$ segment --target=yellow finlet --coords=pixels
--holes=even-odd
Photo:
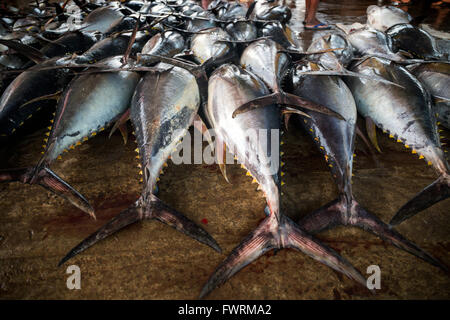
[[[281,181],[281,186],[285,185],[285,182],[283,181]]]
[[[168,167],[168,165],[169,164],[165,163],[164,162],[163,167]]]
[[[83,140],[83,141],[87,141],[88,139],[88,137],[84,137]]]
[[[251,176],[251,174],[248,170],[246,173],[247,176]]]
[[[283,176],[286,174],[283,172],[281,172],[280,175]]]
[[[424,159],[424,157],[425,156],[421,155],[420,154],[419,159]]]
[[[426,163],[430,166],[433,164],[431,163],[433,162],[429,161]]]
[[[412,149],[412,154],[416,154],[418,152],[414,149]]]

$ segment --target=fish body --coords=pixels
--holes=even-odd
[[[431,60],[446,59],[439,51],[434,38],[424,30],[406,23],[407,24],[398,24],[391,27],[384,32],[391,38],[392,43],[391,48],[393,52],[397,52],[401,50],[410,54],[414,57],[427,60]]]
[[[143,177],[143,188],[140,198],[132,205],[75,247],[61,260],[61,264],[94,244],[126,226],[144,219],[154,219],[169,225],[220,252],[220,248],[215,241],[207,232],[190,220],[158,199],[153,193],[161,170],[179,142],[192,124],[194,117],[198,110],[200,102],[199,90],[195,78],[186,70],[163,64],[157,64],[162,71],[154,73],[146,73],[139,82],[132,98],[130,116],[136,135],[141,169]]]
[[[5,90],[0,99],[0,130],[1,134],[8,135],[12,133],[30,116],[40,108],[40,102],[36,102],[28,104],[25,104],[32,100],[61,91],[67,84],[70,80],[71,76],[68,70],[64,68],[39,70],[42,67],[51,66],[55,66],[58,58],[54,58],[34,66],[23,72],[14,79]]]
[[[437,116],[438,121],[446,128],[450,130],[450,90],[449,92],[450,84],[450,64],[446,63],[437,62],[435,63],[426,63],[413,66],[410,70],[412,74],[414,74],[425,87],[432,96],[434,101],[433,108]]]
[[[216,133],[231,151],[246,168],[265,196],[269,210],[269,214],[259,225],[255,230],[246,237],[217,268],[202,290],[200,297],[204,297],[240,270],[266,252],[273,249],[292,248],[300,251],[340,272],[342,272],[351,278],[363,283],[363,278],[356,269],[334,252],[297,227],[289,218],[282,214],[280,203],[280,191],[281,185],[278,148],[279,144],[280,115],[275,104],[268,105],[248,112],[240,117],[233,118],[232,114],[243,102],[268,94],[268,89],[264,83],[249,72],[231,64],[225,64],[218,68],[211,76],[208,87],[209,94],[208,111]],[[253,131],[262,131],[262,135],[255,135]]]
[[[433,111],[431,98],[428,92],[418,79],[405,68],[380,58],[369,58],[352,67],[354,71],[368,75],[376,74],[403,86],[399,88],[391,85],[358,78],[348,78],[347,82],[354,96],[358,110],[362,116],[370,118],[379,128],[388,132],[391,136],[424,159],[432,166],[439,175],[438,180],[433,184],[433,188],[425,189],[409,202],[403,206],[390,223],[398,223],[439,201],[447,198],[450,194],[449,190],[450,184],[449,167],[442,149],[436,122],[436,117]]]
[[[396,7],[392,6],[381,6],[371,5],[366,9],[367,17],[367,23],[370,27],[382,32],[386,31],[389,28],[394,25],[402,23],[409,23],[413,18],[406,12]]]

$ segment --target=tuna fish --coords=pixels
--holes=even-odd
[[[293,92],[323,105],[328,106],[343,116],[345,120],[325,116],[314,112],[306,111],[310,117],[300,121],[311,135],[319,149],[324,155],[325,160],[338,187],[339,197],[316,211],[306,216],[300,220],[299,225],[305,231],[312,234],[341,225],[359,227],[376,235],[388,242],[439,267],[446,268],[440,262],[428,254],[394,230],[375,216],[364,209],[353,197],[351,180],[353,163],[354,146],[357,112],[354,99],[350,90],[340,78],[335,76],[318,76],[302,75],[302,70],[318,69],[317,65],[309,63],[303,66],[299,65],[293,73]]]
[[[380,6],[372,5],[367,8],[367,23],[370,27],[383,32],[392,26],[397,24],[404,23],[409,23],[413,18],[406,12],[396,7],[392,6]]]
[[[61,260],[60,265],[72,257],[126,226],[144,219],[155,219],[175,228],[180,231],[220,252],[220,248],[213,238],[203,229],[187,218],[158,199],[154,193],[160,173],[174,149],[192,124],[200,103],[199,90],[195,78],[187,71],[177,67],[171,68],[167,65],[157,65],[164,71],[153,73],[147,73],[140,81],[133,96],[131,104],[131,118],[136,134],[140,163],[139,167],[143,176],[143,188],[140,198],[131,206],[75,247]]]
[[[448,129],[450,129],[450,94],[449,90],[450,86],[450,64],[437,62],[433,63],[420,64],[412,66],[409,69],[419,80],[425,87],[432,96],[434,100],[434,104],[433,107],[437,115],[439,123]]]
[[[49,169],[52,162],[58,158],[63,152],[74,148],[90,137],[94,136],[115,120],[125,111],[129,104],[133,93],[140,76],[136,72],[120,71],[121,72],[91,73],[79,76],[72,81],[60,98],[54,119],[44,140],[45,144],[45,151],[38,164],[34,167],[0,171],[0,181],[6,182],[15,181],[31,184],[38,184],[60,196],[68,200],[73,204],[95,218],[94,211],[85,198]],[[106,66],[113,68],[119,68],[123,64],[118,56],[102,62]]]
[[[372,120],[375,125],[387,132],[390,136],[403,144],[434,168],[439,175],[438,179],[402,207],[393,218],[390,223],[394,225],[399,223],[438,202],[450,197],[450,180],[449,167],[442,149],[436,122],[436,117],[432,109],[430,96],[422,84],[406,69],[387,60],[379,58],[368,58],[355,65],[352,70],[369,75],[376,74],[401,85],[403,89],[396,88],[391,85],[355,78],[348,78],[347,82],[354,96],[358,110],[363,116]]]
[[[233,119],[231,114],[244,102],[266,94],[268,90],[264,83],[249,72],[229,63],[218,68],[210,78],[208,89],[209,94],[208,111],[217,135],[235,155],[255,180],[266,197],[269,214],[251,234],[237,246],[215,271],[202,290],[200,297],[204,297],[247,265],[268,251],[274,249],[290,248],[298,250],[357,281],[365,286],[365,281],[361,274],[349,263],[332,250],[327,247],[299,228],[294,222],[284,215],[280,205],[280,191],[281,185],[279,159],[279,143],[280,113],[274,104],[253,110]],[[252,130],[259,132],[264,131],[259,136],[252,134]]]

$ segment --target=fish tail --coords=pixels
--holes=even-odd
[[[281,215],[278,221],[275,215],[268,215],[254,231],[243,240],[219,266],[211,276],[203,288],[200,294],[200,299],[206,296],[217,287],[224,283],[243,268],[267,252],[273,249],[291,248],[300,251],[334,269],[341,272],[365,286],[366,281],[359,271],[355,269],[352,265],[340,256],[333,250],[324,245],[302,230],[291,220],[288,217]]]
[[[329,115],[336,117],[340,119],[344,119],[341,115],[333,111],[326,107],[292,94],[280,91],[282,92],[277,92],[256,98],[247,102],[239,107],[233,112],[232,117],[235,118],[239,114],[247,112],[257,108],[266,106],[272,104],[288,105],[289,106],[301,110],[305,110],[305,109]]]
[[[18,168],[12,169],[0,170],[0,182],[20,182],[28,184],[37,184],[63,198],[67,200],[80,209],[88,214],[95,219],[95,215],[94,210],[85,198],[65,181],[50,169],[45,166],[39,166],[37,167]]]
[[[299,226],[307,232],[312,234],[341,225],[358,227],[366,231],[371,232],[385,241],[422,259],[427,262],[448,272],[447,266],[404,237],[390,226],[382,221],[374,215],[368,212],[353,199],[348,204],[342,196],[341,199],[337,199],[331,202],[301,219]]]
[[[150,201],[144,203],[140,198],[131,206],[120,213],[115,217],[72,249],[69,252],[59,263],[58,267],[71,258],[92,246],[96,243],[102,240],[127,226],[142,220],[146,220],[155,219],[176,229],[200,242],[212,247],[215,251],[222,252],[216,241],[203,229],[187,218],[165,204],[155,196],[151,194]]]
[[[443,200],[447,199],[450,195],[450,176],[440,176],[439,178],[420,192],[413,198],[403,205],[391,220],[390,223],[392,225],[397,225],[406,220],[410,218],[420,212]]]

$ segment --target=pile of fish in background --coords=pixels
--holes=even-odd
[[[0,181],[37,184],[64,198],[94,218],[94,210],[86,198],[49,168],[62,155],[109,127],[112,133],[118,128],[127,142],[126,121],[132,120],[143,184],[141,196],[136,202],[74,248],[61,260],[60,264],[126,226],[144,219],[156,219],[221,252],[219,245],[205,230],[158,198],[157,182],[162,169],[190,127],[194,125],[214,147],[221,171],[227,181],[226,166],[221,162],[227,148],[248,171],[267,199],[266,217],[251,234],[240,243],[214,272],[199,295],[204,297],[244,267],[271,249],[294,248],[366,286],[366,280],[345,258],[313,237],[315,233],[340,225],[357,226],[438,267],[448,270],[444,264],[398,233],[393,227],[450,195],[449,167],[440,140],[439,125],[448,129],[450,124],[450,70],[448,53],[438,51],[434,37],[410,23],[412,19],[406,12],[394,7],[370,6],[367,10],[367,25],[338,25],[338,29],[320,33],[305,52],[300,51],[298,41],[287,25],[291,15],[290,9],[275,1],[257,1],[248,7],[236,2],[216,0],[205,11],[195,0],[114,2],[80,1],[31,2],[27,13],[10,6],[1,9],[0,28],[1,71],[0,138],[6,140],[27,125],[27,120],[42,112],[54,113],[44,140],[45,147],[40,161],[33,167],[0,170]],[[376,127],[380,128],[434,168],[438,175],[438,179],[401,207],[388,225],[366,210],[353,196],[351,182],[355,136],[359,136],[378,151]],[[280,204],[282,176],[278,147],[270,143],[272,130],[281,130],[290,124],[305,127],[322,153],[339,190],[339,198],[295,222],[284,215]],[[267,139],[252,139],[248,129],[267,129]],[[368,140],[356,124],[358,112],[365,119]],[[271,167],[274,157],[280,165],[273,173]],[[214,141],[208,133],[212,127],[217,136]]]

